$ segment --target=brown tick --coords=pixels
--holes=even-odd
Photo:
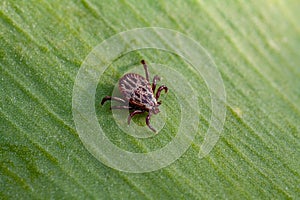
[[[160,86],[155,93],[156,85],[160,78],[158,75],[154,76],[152,84],[150,84],[149,79],[149,75],[148,68],[144,60],[140,61],[143,64],[146,76],[146,78],[138,74],[134,73],[129,73],[124,75],[119,81],[119,89],[123,96],[123,98],[115,97],[111,96],[107,96],[102,99],[101,104],[102,105],[108,100],[114,100],[122,104],[117,106],[112,106],[111,109],[128,109],[132,111],[129,115],[127,121],[130,125],[131,118],[137,114],[141,114],[145,112],[149,112],[146,118],[146,124],[152,131],[157,132],[150,124],[150,119],[152,114],[157,114],[160,112],[158,107],[162,104],[158,100],[162,90],[165,90],[165,93],[167,93],[168,89],[165,85]]]

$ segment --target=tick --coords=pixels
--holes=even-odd
[[[141,64],[143,65],[145,72],[146,78],[138,74],[134,73],[128,73],[123,76],[119,81],[119,90],[123,96],[123,98],[111,96],[106,96],[102,99],[101,104],[102,105],[109,100],[113,100],[122,104],[115,106],[111,106],[111,109],[128,109],[131,111],[128,117],[127,121],[129,126],[131,120],[135,115],[140,114],[147,112],[146,121],[147,126],[153,131],[156,132],[156,131],[150,124],[151,115],[160,113],[159,107],[162,103],[158,100],[162,91],[168,92],[167,86],[161,85],[155,93],[157,82],[161,79],[156,74],[153,79],[152,84],[150,84],[149,79],[149,75],[148,68],[145,61],[141,59]]]

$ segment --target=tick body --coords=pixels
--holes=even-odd
[[[121,104],[117,106],[112,106],[111,109],[128,109],[132,111],[129,115],[127,120],[130,125],[131,118],[136,115],[148,112],[146,119],[146,124],[152,131],[157,132],[150,124],[151,115],[160,113],[159,108],[161,104],[158,100],[163,89],[167,94],[168,88],[164,85],[160,86],[156,92],[156,85],[158,80],[159,82],[160,77],[156,75],[153,79],[152,84],[150,84],[149,79],[149,75],[148,68],[144,60],[140,61],[143,64],[146,76],[146,78],[138,74],[134,73],[129,73],[124,75],[119,81],[119,89],[123,96],[123,98],[115,97],[111,96],[107,96],[102,99],[101,104],[102,106],[107,100],[112,100],[116,101]]]

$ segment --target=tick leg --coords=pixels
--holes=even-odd
[[[146,64],[145,60],[141,60],[142,65],[143,64],[146,76],[146,79],[149,83],[149,75],[148,68]]]
[[[114,100],[122,103],[126,103],[126,101],[125,100],[118,97],[106,96],[102,99],[101,104],[102,106],[106,101],[110,100]]]
[[[146,123],[149,128],[154,132],[156,132],[156,131],[150,124],[151,113],[149,113],[146,118]]]
[[[156,94],[156,99],[157,101],[160,96],[161,91],[164,90],[165,90],[165,94],[166,92],[167,94],[168,90],[167,86],[163,85],[159,87]]]
[[[128,125],[129,125],[132,118],[134,116],[138,114],[141,114],[145,112],[140,110],[136,110],[134,111],[128,115]]]
[[[121,106],[111,106],[110,109],[121,109],[119,110],[124,109],[132,109],[132,107],[124,105],[119,105]]]
[[[155,75],[153,79],[152,86],[152,91],[155,92],[157,81],[160,81],[160,77],[156,75]]]

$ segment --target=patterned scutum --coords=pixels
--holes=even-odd
[[[139,107],[144,107],[148,110],[150,110],[155,106],[157,105],[157,102],[153,94],[152,90],[151,85],[145,78],[138,74],[132,73],[128,73],[130,74],[126,74],[120,79],[119,84],[119,89],[123,95],[125,99],[129,101],[131,104],[141,106]]]

